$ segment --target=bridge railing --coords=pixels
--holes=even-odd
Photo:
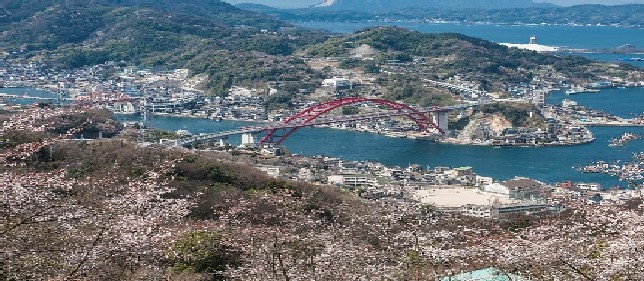
[[[244,127],[237,129],[194,136],[167,143],[178,146],[185,146],[195,142],[201,142],[216,139],[220,139],[236,135],[251,133],[260,133],[274,130],[300,128],[331,124],[365,120],[386,118],[391,117],[404,116],[412,114],[422,113],[443,112],[473,107],[479,105],[476,103],[470,103],[457,105],[440,107],[433,107],[419,108],[414,111],[408,110],[389,111],[376,113],[335,117],[318,118],[307,122],[298,121],[290,123],[275,122],[269,123],[259,126],[254,126]]]

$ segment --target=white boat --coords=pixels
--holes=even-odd
[[[400,132],[388,132],[383,134],[384,135],[388,137],[403,138],[407,138],[407,134]]]
[[[583,93],[596,93],[600,92],[600,90],[594,89],[590,89],[582,87],[576,87],[570,89],[565,92],[568,95],[573,95]]]
[[[181,129],[176,131],[177,135],[182,136],[192,136],[192,135],[189,131],[184,129]]]

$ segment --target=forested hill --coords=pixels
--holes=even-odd
[[[256,51],[274,55],[289,55],[299,46],[316,42],[321,35],[294,27],[278,20],[252,12],[239,9],[223,2],[203,0],[162,1],[142,0],[94,0],[41,1],[27,0],[23,1],[4,2],[0,9],[0,23],[2,34],[0,38],[4,48],[20,47],[27,50],[51,50],[64,57],[72,53],[88,53],[84,59],[78,58],[66,61],[73,66],[95,63],[107,60],[152,60],[165,61],[172,57],[176,58],[192,49],[199,47],[199,51],[206,52],[210,49],[245,51]]]
[[[449,69],[450,65],[456,67],[460,66],[478,70],[480,72],[497,72],[505,68],[520,68],[529,70],[546,65],[556,65],[560,68],[565,68],[569,66],[584,65],[592,63],[589,59],[578,57],[561,57],[529,51],[510,48],[485,40],[454,33],[432,34],[418,32],[396,27],[373,27],[353,34],[331,38],[327,42],[309,47],[306,52],[311,56],[330,57],[348,57],[355,47],[366,44],[380,51],[381,56],[386,56],[390,59],[394,57],[401,61],[410,60],[413,56],[422,57],[429,57],[439,60],[444,57],[444,69]]]
[[[533,77],[549,72],[553,75],[561,75],[578,81],[598,79],[602,76],[624,75],[628,72],[643,74],[630,65],[611,65],[595,62],[578,56],[558,56],[513,48],[509,48],[492,42],[459,34],[428,34],[395,27],[374,27],[352,34],[331,38],[327,42],[309,47],[306,51],[311,57],[334,57],[352,61],[343,64],[363,68],[367,71],[375,66],[380,67],[387,65],[394,61],[407,64],[406,69],[414,73],[425,72],[440,79],[458,75],[479,83],[489,90],[504,90],[505,85],[524,83],[529,83]],[[350,58],[357,48],[366,45],[376,50],[372,60],[358,60]]]
[[[282,22],[247,11],[243,11],[233,6],[218,0],[102,0],[23,0],[17,1],[5,0],[0,3],[0,28],[6,29],[8,24],[24,20],[37,14],[57,7],[75,10],[82,8],[121,8],[125,7],[142,9],[151,8],[168,12],[189,14],[197,16],[207,16],[214,20],[220,21],[230,25],[243,24],[247,24],[259,27],[272,28],[283,26]]]
[[[282,80],[299,81],[306,85],[293,85],[304,88],[313,84],[309,68],[300,60],[295,60],[291,55],[296,50],[315,43],[323,42],[330,34],[296,27],[265,15],[239,9],[226,3],[210,0],[92,0],[43,1],[39,0],[5,1],[0,4],[0,50],[22,50],[26,56],[37,56],[58,63],[63,67],[77,67],[103,63],[107,61],[123,61],[136,65],[169,68],[190,68],[196,73],[204,73],[209,75],[208,89],[215,93],[226,92],[231,84],[253,86],[264,85],[268,81]]]
[[[313,56],[348,56],[355,44],[367,44],[381,51],[376,62],[385,62],[392,59],[409,60],[414,56],[426,58],[424,65],[439,76],[464,75],[493,89],[502,89],[504,84],[530,81],[534,72],[548,66],[566,76],[581,79],[592,79],[600,75],[613,75],[624,76],[627,66],[609,67],[577,57],[558,57],[511,49],[483,40],[455,34],[424,34],[396,28],[375,28],[347,36],[335,36],[326,32],[303,29],[262,14],[242,10],[223,2],[211,0],[58,0],[52,1],[25,0],[21,1],[5,1],[0,4],[0,50],[21,50],[23,55],[57,63],[65,69],[103,63],[107,61],[123,61],[132,65],[168,68],[188,68],[199,74],[207,74],[209,78],[206,88],[214,94],[226,93],[232,85],[262,88],[270,81],[288,81],[285,93],[293,93],[300,89],[314,90],[323,78],[332,74],[310,68],[297,52],[305,52]],[[380,65],[369,65],[369,71],[379,70]]]
[[[3,33],[0,41],[7,47],[21,46],[26,49],[41,50],[52,50],[68,44],[80,44],[105,47],[117,44],[130,51],[121,55],[130,58],[157,51],[163,51],[206,42],[228,50],[233,43],[237,49],[261,51],[271,54],[289,54],[302,42],[295,40],[278,40],[271,38],[251,39],[262,31],[275,32],[286,29],[304,36],[310,34],[278,20],[253,12],[242,10],[223,2],[210,0],[182,0],[178,1],[164,0],[159,1],[147,0],[98,0],[90,1],[82,0],[52,1],[26,0],[6,2],[0,5],[0,29]]]

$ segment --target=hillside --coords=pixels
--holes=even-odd
[[[427,34],[394,27],[375,27],[353,34],[331,38],[327,42],[309,47],[306,51],[308,55],[315,57],[340,57],[349,58],[356,47],[367,44],[379,51],[372,60],[353,60],[354,66],[366,69],[374,67],[391,67],[392,60],[405,64],[404,73],[432,79],[445,79],[456,75],[478,83],[487,91],[503,91],[507,85],[528,83],[536,77],[550,77],[558,74],[573,83],[580,83],[597,79],[601,76],[642,76],[642,71],[625,64],[617,66],[599,63],[584,58],[572,56],[557,56],[510,48],[488,41],[459,34]]]
[[[89,142],[59,141],[58,131],[70,128],[58,126],[52,116],[67,120],[93,113],[77,108],[34,108],[24,111],[0,113],[2,132],[11,133],[12,142],[20,145],[0,148],[3,217],[0,222],[5,260],[3,276],[7,280],[331,280],[442,280],[455,273],[490,267],[500,268],[504,277],[509,273],[536,280],[638,280],[641,275],[641,249],[644,244],[640,231],[644,226],[644,206],[641,199],[633,199],[619,205],[572,205],[573,209],[552,215],[522,216],[493,220],[464,216],[454,212],[439,212],[433,205],[423,205],[400,199],[363,200],[349,189],[273,179],[246,163],[264,161],[258,157],[233,155],[227,152],[197,151],[153,145],[138,145],[121,136]],[[582,265],[583,272],[561,262],[566,260]],[[50,132],[41,131],[41,123],[51,128]],[[285,161],[302,161],[299,156]]]
[[[77,67],[102,63],[106,61],[126,61],[133,64],[147,66],[160,66],[166,68],[188,67],[198,73],[214,74],[210,85],[224,85],[234,82],[241,84],[264,82],[268,80],[307,80],[310,74],[305,65],[286,57],[299,48],[326,39],[326,34],[301,29],[263,15],[239,9],[219,1],[198,0],[166,1],[98,0],[92,4],[85,1],[68,0],[66,6],[64,1],[28,1],[6,2],[0,8],[0,32],[0,49],[15,50],[21,49],[28,55],[43,55],[65,67]],[[271,68],[250,78],[248,73],[265,67]],[[220,87],[213,91],[228,90]],[[225,77],[220,73],[224,69]]]
[[[373,28],[351,35],[337,36],[321,31],[306,30],[255,12],[246,11],[219,1],[199,0],[165,1],[137,0],[97,0],[92,3],[78,0],[58,1],[27,1],[5,2],[0,6],[0,49],[12,51],[20,50],[24,56],[55,63],[62,68],[73,68],[113,61],[134,65],[164,69],[189,68],[196,74],[207,74],[209,79],[205,85],[211,94],[225,94],[232,85],[263,88],[267,82],[282,81],[292,82],[286,92],[289,96],[301,89],[311,92],[327,77],[334,75],[323,68],[314,70],[301,57],[302,53],[317,58],[330,57],[349,57],[352,50],[363,44],[371,46],[379,52],[373,61],[349,59],[341,62],[341,68],[356,68],[378,76],[377,83],[388,98],[405,100],[419,104],[447,104],[452,100],[444,93],[440,95],[431,94],[416,82],[418,78],[445,79],[458,75],[481,86],[485,91],[505,90],[506,86],[530,82],[535,77],[552,72],[563,75],[572,83],[588,82],[600,76],[625,77],[637,72],[627,65],[609,66],[578,57],[558,57],[508,48],[483,40],[456,34],[424,34],[396,28]],[[397,71],[402,77],[382,75],[381,71],[393,60],[406,64],[405,69],[410,75]]]

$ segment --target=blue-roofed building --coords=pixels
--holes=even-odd
[[[521,277],[515,274],[506,273],[496,268],[487,268],[469,272],[445,277],[441,278],[440,281],[528,281],[529,279]]]

